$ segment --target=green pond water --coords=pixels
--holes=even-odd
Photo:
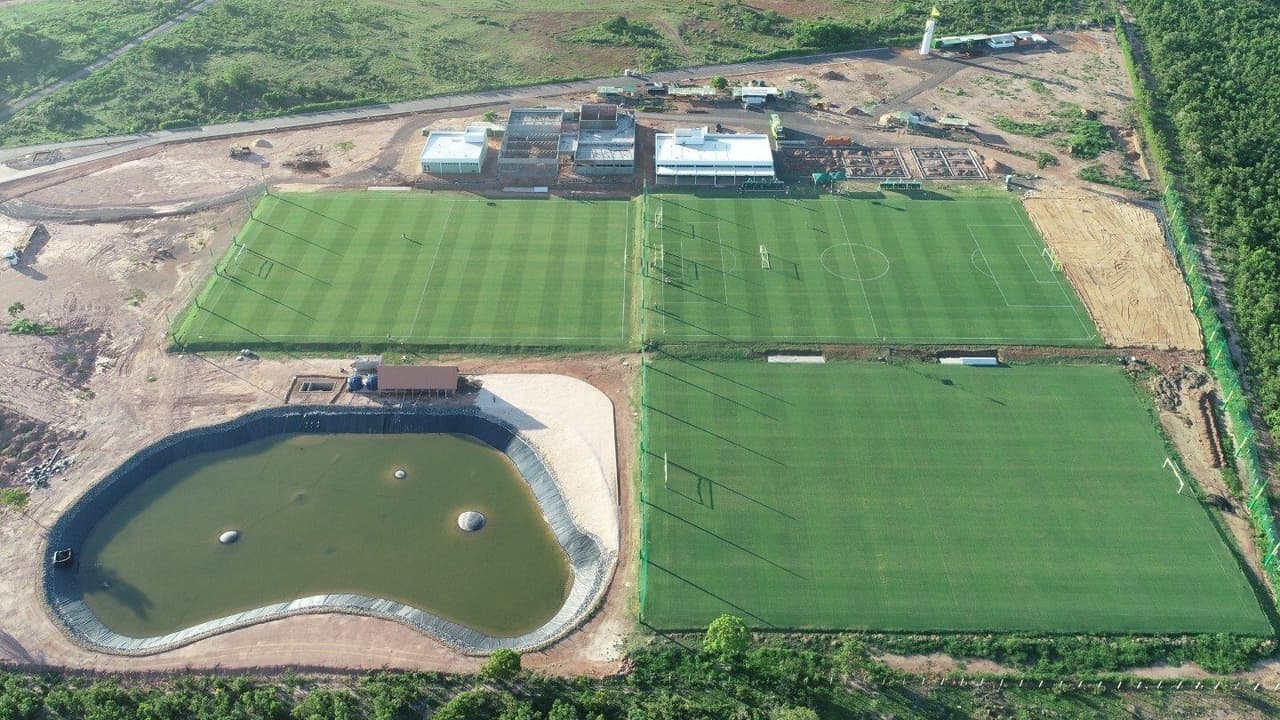
[[[173,464],[141,484],[97,523],[81,552],[80,580],[88,605],[106,626],[131,637],[156,636],[246,609],[317,594],[351,592],[398,601],[496,636],[518,636],[551,619],[566,599],[571,578],[568,559],[544,520],[530,489],[508,457],[473,437],[438,434],[372,435],[278,435],[224,451],[201,453]],[[469,509],[482,512],[489,521],[480,532],[466,533],[457,528],[458,514]],[[238,542],[224,546],[217,538],[228,528],[242,532]],[[403,468],[408,477],[397,480],[393,471]]]

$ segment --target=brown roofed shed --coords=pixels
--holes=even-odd
[[[442,393],[449,396],[456,392],[458,385],[458,370],[457,366],[413,365],[394,365],[382,364],[378,369],[378,392],[383,393]]]

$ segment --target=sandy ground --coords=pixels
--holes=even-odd
[[[934,117],[949,113],[972,121],[974,138],[997,146],[980,148],[980,154],[1009,166],[1018,175],[1041,175],[1040,188],[1084,186],[1074,175],[1082,167],[1099,163],[1114,173],[1133,160],[1122,151],[1110,151],[1093,160],[1077,160],[1051,142],[1050,138],[1040,139],[1003,132],[992,123],[997,114],[1022,122],[1068,121],[1066,117],[1056,119],[1053,113],[1064,113],[1074,108],[1088,109],[1109,126],[1124,127],[1127,123],[1125,112],[1133,97],[1128,78],[1123,68],[1121,52],[1110,30],[1101,29],[1049,35],[1052,44],[1047,50],[998,54],[985,66],[965,65],[965,61],[936,58],[922,62],[960,63],[964,68],[933,88],[927,88],[905,102]],[[1049,152],[1061,164],[1039,169],[1034,161],[999,151],[1002,146],[1028,153]]]
[[[246,210],[238,205],[189,216],[92,225],[48,223],[49,239],[20,269],[0,268],[0,305],[23,301],[27,317],[95,330],[97,341],[70,351],[84,354],[92,373],[85,379],[66,378],[57,369],[61,339],[0,334],[0,363],[10,381],[0,386],[0,403],[64,430],[86,433],[81,442],[64,450],[78,458],[71,470],[54,480],[51,489],[36,492],[26,515],[0,514],[0,658],[17,663],[111,670],[146,670],[284,666],[376,668],[385,666],[462,672],[474,669],[476,662],[406,627],[387,621],[335,615],[290,618],[222,635],[158,656],[130,659],[87,652],[72,644],[46,614],[38,585],[43,530],[74,498],[133,451],[177,429],[219,422],[252,409],[281,403],[295,374],[331,374],[350,359],[288,359],[238,362],[230,356],[175,355],[165,352],[167,327],[207,276],[213,257],[222,255]],[[623,641],[635,628],[630,586],[634,581],[634,560],[623,552],[606,601],[583,629],[548,650],[526,658],[529,665],[564,674],[602,675],[615,672]],[[553,372],[580,378],[602,389],[613,414],[621,457],[607,478],[631,478],[634,424],[631,408],[631,369],[620,356],[539,361],[480,362],[454,358],[465,372]],[[621,536],[629,543],[634,530],[624,517],[621,532],[606,520],[593,529],[615,549]],[[125,302],[134,289],[145,293],[137,308]],[[629,483],[621,483],[623,508],[630,508]],[[593,461],[602,463],[609,450],[595,452]]]
[[[863,124],[876,119],[862,113],[887,103],[929,77],[935,68],[927,64],[914,62],[910,51],[900,51],[894,61],[866,58],[823,64],[804,71],[779,72],[752,76],[781,89],[793,89],[807,102],[816,101],[824,103],[833,113],[849,116],[849,122]]]
[[[59,206],[142,205],[181,202],[234,191],[264,182],[308,181],[341,175],[370,166],[406,121],[398,119],[266,134],[249,137],[172,145],[146,157],[129,161],[28,194],[24,199],[41,204]],[[331,166],[319,173],[304,173],[286,168],[281,164],[302,151],[318,147]],[[230,158],[229,149],[233,144],[251,147],[252,154],[242,158]]]
[[[534,374],[487,374],[473,376],[483,385],[474,405],[483,412],[509,421],[535,445],[556,474],[572,515],[580,527],[600,539],[606,551],[616,556],[619,546],[617,451],[613,423],[613,409],[609,398],[586,382],[562,375]]]
[[[1022,200],[1034,224],[1058,258],[1070,280],[1109,344],[1118,347],[1136,346],[1201,350],[1202,346],[1198,324],[1192,312],[1190,294],[1168,248],[1159,222],[1151,210],[1097,196],[1055,197],[1030,194]]]
[[[418,117],[414,126],[418,131],[408,136],[405,143],[399,148],[397,159],[394,165],[394,171],[406,178],[422,177],[420,158],[425,142],[425,134],[430,131],[441,130],[463,131],[468,125],[476,123],[487,123],[484,112],[477,112],[469,115],[453,115],[441,117]],[[500,137],[491,137],[487,164],[491,166],[496,159],[501,141]],[[500,108],[495,111],[495,123],[505,123],[508,110]],[[486,173],[493,173],[492,167],[486,167]],[[594,99],[584,99],[579,102],[594,102]]]
[[[74,645],[45,612],[39,587],[42,529],[103,474],[140,447],[173,430],[207,424],[282,402],[294,375],[331,373],[340,359],[237,361],[232,358],[188,356],[147,366],[157,378],[150,398],[135,398],[137,405],[112,404],[95,412],[73,471],[50,491],[36,495],[33,507],[21,517],[8,513],[0,523],[0,565],[8,570],[0,580],[0,657],[19,663],[111,670],[169,670],[195,668],[264,668],[284,666],[368,669],[386,667],[456,671],[474,670],[476,662],[411,629],[388,621],[337,615],[289,618],[227,633],[169,652],[141,658],[125,658],[89,652]],[[484,409],[519,423],[556,468],[575,518],[601,539],[607,551],[617,554],[621,537],[616,496],[619,486],[613,417],[629,415],[627,404],[617,413],[612,400],[586,381],[560,375],[505,374],[479,378],[485,387],[475,401]],[[606,674],[615,671],[632,624],[628,606],[629,592],[615,592],[584,628],[553,648],[528,656],[527,665],[570,674]],[[610,588],[630,586],[633,571],[628,562]],[[604,361],[626,371],[617,359]]]
[[[0,268],[0,306],[21,300],[28,306],[27,316],[93,330],[92,341],[69,348],[55,339],[0,335],[0,364],[9,382],[0,385],[0,404],[86,436],[67,451],[79,458],[72,470],[35,495],[27,515],[0,515],[0,661],[119,670],[279,667],[354,668],[398,667],[450,671],[474,670],[477,663],[395,622],[332,615],[289,618],[218,636],[163,655],[133,660],[89,653],[70,644],[43,611],[35,581],[42,528],[80,492],[132,451],[173,430],[210,423],[283,401],[293,374],[330,374],[350,360],[289,358],[243,362],[227,357],[166,354],[164,330],[208,275],[213,256],[221,256],[248,211],[240,202],[221,209],[174,218],[90,225],[46,223],[51,236],[23,269]],[[1043,120],[1069,103],[1095,110],[1107,124],[1120,126],[1131,94],[1113,37],[1101,30],[1050,36],[1058,44],[1048,52],[1007,54],[980,64],[940,58],[920,59],[907,49],[892,60],[856,60],[765,78],[780,87],[796,87],[835,107],[833,111],[809,110],[801,103],[784,112],[871,146],[967,146],[1025,176],[1040,175],[1033,184],[1065,196],[1123,192],[1082,183],[1074,175],[1084,163],[1070,159],[1049,141],[1000,133],[990,123],[997,113],[1026,121]],[[240,139],[255,150],[246,161],[227,157],[232,139],[177,145],[104,167],[62,175],[25,199],[60,206],[161,205],[212,197],[266,181],[283,188],[321,190],[340,182],[374,185],[371,169],[415,177],[423,127],[459,128],[482,117],[470,112],[266,134],[269,146],[255,147],[259,135]],[[602,391],[612,405],[617,453],[620,559],[604,604],[581,630],[545,652],[526,655],[526,665],[565,675],[612,673],[634,626],[637,531],[631,485],[637,453],[634,404],[636,356],[604,355],[551,358],[443,358],[474,374],[553,373],[579,379]],[[963,116],[976,124],[974,138],[995,148],[867,128],[879,113],[900,109]],[[1209,465],[1199,417],[1183,410],[1161,411],[1161,421],[1204,488],[1222,484],[1220,473]],[[318,174],[293,173],[279,163],[314,145],[322,147],[332,167]],[[1163,365],[1203,361],[1188,351],[1130,350]],[[1111,170],[1132,167],[1141,176],[1141,157],[1123,151],[1105,153],[1099,161]],[[71,378],[59,369],[59,358],[77,352],[92,370],[88,378]],[[1255,555],[1245,520],[1223,516],[1251,562]],[[727,118],[727,125],[763,132],[768,116],[753,113]],[[1037,171],[1035,163],[999,148],[1027,153],[1052,152],[1062,164]],[[1126,322],[1134,314],[1127,306],[1104,300],[1101,311]],[[891,658],[905,669],[942,662],[939,658]],[[1199,673],[1199,668],[1151,668],[1151,673]],[[672,117],[674,125],[703,124],[697,115]],[[26,226],[0,217],[0,235]],[[1275,666],[1256,670],[1258,677],[1280,679]],[[847,114],[852,107],[865,107],[871,116]],[[135,307],[126,301],[138,291],[144,299]],[[1043,349],[1024,349],[1034,356],[1053,354]]]
[[[1043,49],[1002,53],[983,59],[936,56],[921,59],[913,48],[899,50],[891,61],[864,58],[816,66],[809,71],[765,74],[759,77],[774,86],[799,90],[800,102],[784,107],[783,121],[797,113],[830,125],[830,135],[851,136],[855,142],[875,147],[916,146],[974,147],[994,173],[1010,171],[1025,177],[1037,176],[1040,188],[1081,187],[1075,172],[1087,165],[1100,164],[1114,174],[1129,166],[1141,178],[1147,173],[1124,114],[1133,94],[1121,62],[1122,54],[1110,31],[1100,29],[1050,35],[1051,44]],[[1071,108],[1089,109],[1103,122],[1115,127],[1119,150],[1105,153],[1096,160],[1076,160],[1046,138],[1039,139],[1000,131],[993,123],[998,114],[1022,122],[1066,121],[1064,114]],[[873,128],[881,114],[909,109],[936,118],[948,115],[961,117],[972,123],[971,144]],[[1061,164],[1038,169],[1035,161],[1005,150],[1033,154],[1048,151]],[[826,103],[826,111],[806,107],[812,100]],[[1119,192],[1113,188],[1093,187],[1105,193]]]

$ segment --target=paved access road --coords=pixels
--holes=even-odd
[[[599,85],[620,82],[618,77],[610,77],[450,95],[299,115],[285,116],[184,129],[162,130],[127,135],[0,149],[0,164],[34,152],[102,147],[63,161],[19,171],[0,169],[0,186],[6,183],[161,144],[195,141],[433,112],[467,109],[499,104],[522,104],[572,93],[593,92]],[[867,50],[823,54],[721,65],[691,67],[648,74],[646,79],[658,82],[675,82],[694,77],[735,76],[801,69],[856,58],[893,59],[894,53],[886,47]]]

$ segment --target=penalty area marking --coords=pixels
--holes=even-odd
[[[1059,280],[1051,273],[1055,269],[1056,261],[1051,261],[1046,263],[1043,252],[1037,253],[1038,247],[1033,245],[1023,245],[1019,244],[1017,248],[1035,282],[1042,284],[1057,284]],[[1027,253],[1029,249],[1031,257],[1035,257],[1038,263],[1050,271],[1050,275],[1049,279],[1043,279],[1030,258]],[[1047,251],[1048,247],[1043,250]]]
[[[989,266],[989,264],[985,271],[978,263],[979,259],[981,259],[982,263],[986,265],[986,260],[985,255],[982,254],[980,249],[975,249],[970,256],[971,263],[975,270],[979,273],[986,276],[994,281],[994,276]]]

